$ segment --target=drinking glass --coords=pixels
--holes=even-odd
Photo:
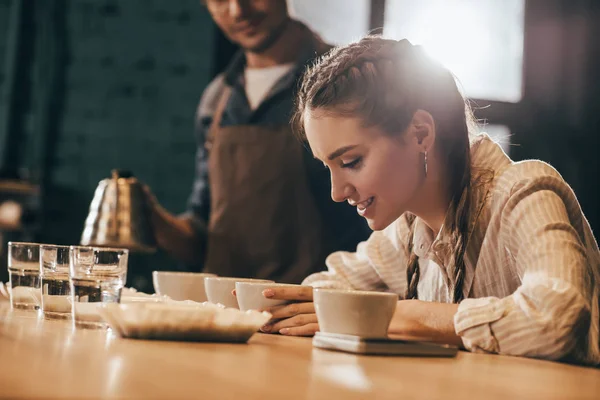
[[[70,251],[69,246],[47,245],[40,245],[40,263],[39,263],[41,282],[41,292],[42,298],[41,307],[45,317],[51,319],[70,319],[72,310],[70,296],[69,269]]]
[[[40,262],[39,258],[40,250],[40,245],[36,243],[14,242],[9,242],[8,251],[8,267],[10,287],[10,299],[12,308],[35,310],[39,309],[41,304],[40,275]]]
[[[70,246],[70,273],[69,278],[72,297],[72,313],[75,326],[89,328],[104,328],[108,326],[99,314],[99,307],[107,303],[119,303],[122,289],[125,283],[127,273],[128,249],[76,246]]]

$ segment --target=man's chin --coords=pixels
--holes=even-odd
[[[244,50],[259,54],[264,52],[273,46],[282,35],[287,27],[290,20],[287,19],[277,27],[269,31],[258,32],[257,34],[253,35],[253,37],[244,39],[237,42]]]
[[[256,39],[252,40],[247,40],[239,42],[240,47],[246,51],[254,53],[262,53],[270,48],[273,44],[275,40],[271,40],[270,36],[266,35],[266,36],[257,37]]]

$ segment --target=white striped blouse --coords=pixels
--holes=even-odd
[[[589,225],[572,190],[555,169],[540,161],[512,162],[497,144],[486,135],[479,135],[471,145],[473,171],[488,171],[489,179],[474,181],[469,240],[465,261],[464,297],[454,318],[454,325],[466,348],[472,351],[524,356],[600,365],[599,330],[600,252]],[[410,230],[407,218],[403,215],[383,231],[375,231],[368,240],[359,244],[355,253],[337,252],[330,255],[326,262],[329,271],[309,275],[303,283],[312,286],[387,291],[404,295],[406,291],[407,240]],[[442,234],[437,237],[421,219],[415,218],[414,252],[419,256],[421,275],[418,287],[418,298],[425,301],[450,302],[449,264],[449,246]]]

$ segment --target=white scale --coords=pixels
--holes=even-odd
[[[388,338],[369,339],[351,335],[317,332],[312,340],[313,347],[324,349],[360,354],[402,356],[453,357],[457,354],[458,348],[454,346],[423,342],[419,342]]]

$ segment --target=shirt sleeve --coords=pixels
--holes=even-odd
[[[514,185],[503,211],[499,238],[500,244],[513,260],[522,283],[515,293],[505,298],[490,297],[463,300],[454,319],[456,333],[461,336],[465,347],[470,350],[558,360],[572,355],[587,344],[581,342],[588,334],[591,306],[595,284],[591,275],[584,245],[585,241],[574,227],[581,223],[575,216],[583,217],[573,192],[556,171],[547,166],[545,173],[539,176],[521,181]]]
[[[319,287],[361,290],[388,291],[394,286],[396,292],[404,293],[406,289],[406,274],[407,250],[405,244],[409,230],[406,216],[403,216],[382,231],[376,231],[365,241],[358,244],[355,252],[340,251],[333,253],[326,259],[327,271],[313,274],[309,276],[304,280],[303,284]]]
[[[210,191],[208,171],[208,153],[205,148],[206,132],[210,124],[211,118],[206,117],[204,118],[199,118],[196,123],[196,127],[197,147],[195,159],[195,172],[193,185],[191,194],[188,201],[188,215],[207,225],[210,212]]]

